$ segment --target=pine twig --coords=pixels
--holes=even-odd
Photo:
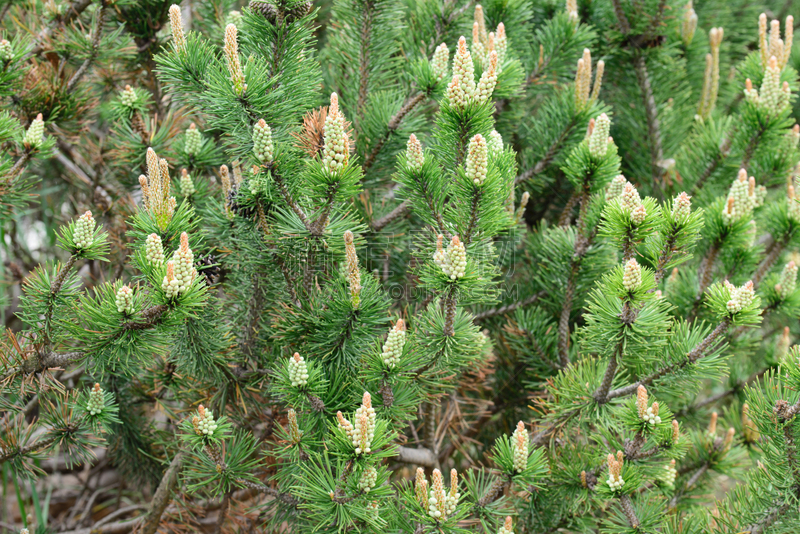
[[[429,448],[412,448],[400,446],[397,450],[398,454],[397,458],[400,462],[432,468],[436,465],[437,461],[436,455]]]
[[[13,166],[3,177],[2,182],[9,183],[14,180],[17,176],[22,170],[29,160],[33,150],[29,148],[25,148],[22,154],[18,159]]]
[[[680,410],[675,413],[676,417],[684,416],[690,412],[695,411],[709,405],[713,404],[726,397],[743,390],[745,386],[754,382],[763,377],[772,367],[768,367],[763,370],[750,376],[745,380],[739,382],[732,387],[724,391],[709,397],[698,403],[686,407]]]
[[[22,456],[40,451],[53,444],[58,437],[54,435],[47,438],[36,442],[23,448],[18,451],[10,451],[0,456],[0,464],[15,456]]]
[[[92,4],[92,0],[75,0],[66,10],[65,14],[51,23],[48,27],[41,31],[37,36],[35,40],[36,44],[32,47],[23,59],[26,60],[32,57],[37,56],[44,51],[44,47],[43,43],[61,26],[68,24],[74,20]]]
[[[693,319],[697,314],[704,294],[706,290],[711,284],[714,266],[722,245],[719,241],[715,241],[708,250],[699,267],[698,272],[699,289],[692,308],[689,314],[689,320]]]
[[[678,225],[673,225],[673,226],[668,236],[663,249],[657,261],[654,278],[656,287],[659,285],[666,273],[666,266],[672,259],[676,250],[675,245],[680,229]]]
[[[584,236],[586,229],[586,221],[589,203],[591,199],[589,183],[589,176],[584,181],[582,193],[580,197],[580,211],[575,239],[573,256],[563,304],[558,327],[559,341],[558,345],[560,365],[565,368],[569,363],[570,318],[576,285],[576,279],[580,269],[580,261],[588,248],[591,240]]]
[[[428,96],[424,92],[419,92],[414,96],[407,100],[394,116],[390,120],[387,125],[387,131],[376,143],[370,152],[365,158],[361,168],[365,174],[375,162],[380,152],[392,133],[397,130],[405,117]]]
[[[167,507],[171,499],[171,495],[178,483],[178,477],[184,457],[184,451],[179,451],[173,459],[163,476],[154,496],[149,509],[143,521],[141,534],[155,534],[160,522],[162,514]]]
[[[623,343],[620,341],[614,353],[612,354],[600,385],[595,393],[594,392],[593,399],[600,404],[607,402],[609,392],[615,376],[618,365],[618,358],[621,354],[623,349]]]
[[[215,527],[214,534],[221,534],[223,525],[225,520],[230,503],[230,493],[225,493],[222,500],[222,505],[219,511],[219,513]]]
[[[70,79],[67,84],[66,90],[69,94],[78,82],[85,74],[91,64],[96,58],[98,54],[101,39],[104,26],[104,18],[107,6],[107,0],[101,0],[101,6],[97,16],[97,21],[93,38],[90,54]]]
[[[357,116],[361,118],[367,100],[369,84],[369,74],[370,70],[369,65],[369,50],[371,42],[372,32],[372,22],[374,5],[371,0],[367,0],[362,6],[363,26],[361,30],[361,34],[359,56],[359,88],[357,104]]]
[[[389,224],[395,220],[405,215],[410,209],[410,204],[406,201],[404,201],[389,213],[377,220],[372,222],[371,227],[374,232],[379,232]]]
[[[309,233],[314,233],[312,230],[313,226],[305,213],[298,203],[293,199],[283,178],[283,177],[273,165],[272,176],[284,200],[301,221]]]
[[[572,220],[572,212],[575,206],[579,202],[580,197],[577,193],[577,191],[573,191],[566,204],[559,218],[558,223],[558,227],[570,227]]]
[[[731,323],[730,318],[725,318],[720,323],[707,337],[688,353],[684,359],[679,362],[665,366],[650,374],[631,385],[625,387],[610,391],[606,397],[607,400],[634,394],[640,385],[648,386],[658,379],[682,369],[688,365],[692,364],[706,356],[710,349],[717,341],[719,337],[726,333]]]
[[[729,135],[725,137],[719,148],[719,151],[709,163],[701,175],[695,183],[692,190],[692,194],[699,190],[717,169],[722,163],[727,156],[730,150],[732,142],[732,139],[735,133],[735,128]]]
[[[20,371],[26,374],[30,374],[41,371],[45,369],[62,368],[84,357],[84,352],[74,352],[62,353],[50,352],[44,355],[24,360],[20,367]]]
[[[454,336],[454,323],[456,312],[456,299],[454,295],[448,294],[445,298],[445,321],[443,335],[450,337]]]
[[[254,483],[250,481],[242,479],[236,481],[246,487],[277,498],[282,502],[291,506],[296,506],[301,503],[297,498],[290,494],[281,492],[274,488],[261,484]]]
[[[510,483],[509,477],[503,476],[499,476],[494,480],[486,494],[478,500],[478,506],[485,507],[492,502],[499,496],[503,494]]]
[[[789,236],[784,236],[781,240],[774,242],[768,251],[765,257],[753,275],[752,280],[755,289],[760,283],[781,255],[789,241]]]
[[[650,147],[650,152],[651,176],[655,187],[663,174],[661,168],[663,157],[663,153],[660,124],[658,117],[658,112],[653,93],[644,55],[637,51],[634,57],[634,67],[642,95],[648,129],[648,144]]]
[[[479,220],[479,209],[482,196],[482,190],[477,188],[473,191],[472,200],[472,204],[469,221],[463,237],[463,242],[465,247],[471,243],[472,235],[476,227]]]
[[[620,506],[628,521],[632,528],[638,529],[640,522],[636,514],[631,500],[629,495],[621,495],[619,498]]]
[[[548,292],[543,290],[525,299],[487,310],[474,315],[472,320],[477,321],[482,320],[511,312],[519,308],[526,307],[536,302]]]
[[[577,125],[577,117],[573,117],[555,141],[550,146],[543,157],[533,165],[534,166],[520,174],[515,179],[515,185],[522,183],[543,172],[552,162],[561,149],[563,144],[569,136],[571,132]]]

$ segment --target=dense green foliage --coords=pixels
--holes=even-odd
[[[0,457],[4,484],[19,514],[6,519],[37,532],[161,532],[624,533],[789,533],[800,523],[800,349],[791,343],[799,334],[800,140],[796,103],[799,57],[792,40],[794,2],[631,0],[586,1],[336,0],[187,1],[181,6],[155,0],[77,1],[0,0],[0,204],[6,331],[0,339]],[[85,468],[120,476],[130,508],[88,480],[67,514],[49,513],[52,472]],[[98,523],[77,509],[99,497],[116,510]]]

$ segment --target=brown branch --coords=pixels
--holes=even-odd
[[[662,168],[663,152],[660,125],[658,117],[658,113],[644,56],[638,50],[634,58],[634,67],[639,85],[641,90],[648,130],[648,144],[650,148],[650,153],[651,175],[654,187],[663,175]]]
[[[168,310],[168,305],[161,305],[153,306],[142,311],[142,317],[145,321],[129,321],[120,326],[124,330],[142,330],[147,329],[155,325],[160,319],[163,314]]]
[[[773,243],[764,259],[755,272],[752,278],[754,288],[757,288],[759,284],[782,254],[789,240],[789,236],[784,236],[781,240]]]
[[[699,288],[692,308],[688,316],[690,320],[696,316],[703,298],[704,293],[711,283],[712,279],[714,265],[721,249],[721,243],[718,239],[710,247],[700,265],[698,271],[698,278]]]
[[[16,451],[10,451],[0,455],[0,464],[16,456],[22,456],[40,451],[53,444],[56,440],[57,436],[53,435],[45,439],[38,441],[28,446]]]
[[[301,503],[297,498],[290,494],[281,492],[274,488],[261,484],[254,483],[250,481],[242,479],[236,481],[246,487],[277,498],[287,505],[296,506]]]
[[[478,500],[477,504],[481,507],[485,507],[494,501],[499,496],[503,494],[510,483],[510,479],[505,476],[499,476],[494,480],[486,494]]]
[[[469,221],[463,237],[463,242],[465,247],[471,243],[472,235],[476,227],[479,220],[479,209],[482,196],[482,190],[478,188],[473,189],[472,204]]]
[[[618,358],[622,355],[623,347],[623,341],[621,340],[618,344],[616,349],[609,360],[608,365],[600,385],[593,395],[593,397],[597,403],[602,404],[607,402],[609,392],[615,376],[618,365]]]
[[[684,416],[690,412],[695,411],[736,393],[743,390],[745,386],[758,380],[764,376],[772,367],[768,367],[765,369],[752,375],[745,380],[740,381],[731,388],[707,398],[696,404],[688,406],[675,413],[676,417]]]
[[[428,448],[411,448],[401,446],[397,448],[398,455],[397,459],[401,462],[427,467],[433,467],[436,465],[437,461],[436,455]]]
[[[576,121],[577,117],[573,117],[572,119],[554,142],[550,146],[543,157],[532,167],[515,178],[515,186],[528,180],[534,176],[540,174],[547,168],[558,153],[563,143],[567,139],[571,132],[577,125]]]
[[[155,534],[160,522],[162,514],[167,507],[171,499],[171,495],[178,483],[178,477],[184,457],[184,452],[180,451],[175,456],[163,476],[154,496],[149,509],[143,520],[141,534]]]
[[[405,215],[410,209],[410,204],[406,201],[404,201],[389,213],[385,215],[371,224],[371,227],[374,232],[378,232],[396,219]]]
[[[371,151],[366,157],[362,166],[364,174],[374,164],[380,152],[392,133],[397,130],[405,117],[410,112],[425,99],[426,94],[421,92],[407,100],[394,116],[390,120],[387,125],[387,132],[376,142]]]
[[[220,509],[218,515],[214,531],[214,534],[222,534],[222,527],[224,523],[230,503],[230,493],[225,493],[222,500],[222,504]]]
[[[43,42],[50,38],[53,33],[60,27],[70,23],[75,19],[86,9],[92,4],[92,0],[75,0],[67,9],[64,15],[56,20],[38,34],[35,40],[36,43],[26,55],[23,59],[28,59],[34,56],[41,54],[44,50]]]
[[[575,206],[579,202],[580,196],[577,191],[573,191],[566,204],[559,218],[558,223],[558,227],[567,227],[571,225],[572,219],[572,212]]]
[[[640,522],[636,514],[631,500],[629,495],[621,495],[619,498],[620,506],[628,521],[632,528],[636,529],[640,526]]]
[[[663,249],[657,261],[655,273],[655,283],[656,287],[661,283],[666,271],[666,266],[672,259],[677,250],[675,246],[678,234],[681,228],[678,224],[674,224],[668,236]]]
[[[17,177],[17,175],[21,173],[24,167],[30,159],[32,152],[32,148],[25,148],[22,154],[19,159],[15,162],[14,166],[3,176],[3,182],[9,183]]]
[[[787,502],[779,506],[775,506],[770,509],[765,516],[755,523],[748,527],[743,532],[749,534],[763,534],[771,525],[792,508],[791,504]]]
[[[561,367],[566,367],[569,363],[570,319],[576,285],[576,279],[580,269],[580,260],[586,252],[590,243],[590,239],[585,237],[588,209],[591,198],[590,181],[591,176],[587,175],[584,180],[583,189],[580,199],[580,211],[575,238],[573,256],[562,309],[559,320],[558,332],[559,336],[558,348]]]
[[[107,6],[107,0],[101,0],[101,6],[97,16],[97,20],[91,48],[90,54],[85,60],[76,72],[72,76],[67,84],[66,90],[68,93],[72,91],[77,83],[84,75],[93,61],[95,60],[98,54],[101,39],[104,26],[104,18]]]
[[[709,350],[717,341],[719,337],[726,333],[731,323],[731,318],[725,318],[720,323],[707,337],[688,353],[684,359],[679,362],[668,365],[661,368],[631,385],[620,388],[609,392],[606,398],[608,400],[619,397],[628,396],[634,394],[640,385],[648,386],[658,379],[682,369],[698,360],[703,358],[708,354]]]
[[[625,14],[620,2],[620,0],[613,0],[613,7],[615,15],[618,21],[619,27],[623,34],[627,34],[631,32],[631,27],[626,15]]]
[[[369,76],[369,49],[371,41],[373,10],[374,6],[370,0],[363,3],[361,11],[363,18],[363,26],[361,32],[361,39],[359,55],[359,88],[357,104],[357,117],[362,117],[368,94]]]
[[[306,230],[313,234],[312,230],[313,226],[303,210],[295,200],[291,197],[283,177],[273,165],[272,170],[272,176],[283,198],[286,203],[298,217],[306,228]]]
[[[454,336],[454,324],[456,312],[456,305],[457,303],[455,295],[453,291],[449,291],[445,298],[444,304],[445,310],[445,321],[443,329],[443,335],[450,337]]]
[[[724,159],[728,155],[732,142],[735,130],[728,135],[728,136],[724,138],[722,143],[719,148],[719,151],[709,163],[703,173],[694,184],[693,189],[693,193],[700,189],[722,163]]]
[[[536,302],[548,292],[543,290],[525,299],[505,305],[487,310],[474,315],[473,320],[477,321],[505,314],[514,311],[519,308],[528,306]]]

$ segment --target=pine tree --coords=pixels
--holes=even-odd
[[[800,241],[800,126],[796,125],[798,81],[791,2],[577,1],[487,2],[350,0],[272,0],[189,2],[78,0],[68,4],[11,1],[0,7],[0,144],[0,210],[8,283],[2,302],[8,326],[0,341],[0,464],[23,532],[166,532],[619,533],[792,533],[800,521],[800,348],[793,344],[800,302],[796,279]],[[61,466],[119,472],[130,507],[104,489],[76,494],[69,513],[53,514],[41,500]],[[88,512],[96,498],[116,509],[97,522]]]

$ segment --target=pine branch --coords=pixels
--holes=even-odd
[[[655,281],[655,286],[658,287],[666,272],[666,266],[672,259],[676,251],[675,244],[681,228],[677,225],[673,224],[669,234],[665,242],[664,247],[657,261],[656,267],[654,275]]]
[[[634,57],[634,67],[642,95],[648,128],[648,144],[650,147],[650,152],[651,174],[653,186],[657,187],[663,173],[661,169],[663,158],[663,152],[660,125],[658,117],[658,113],[644,56],[638,50]],[[615,8],[618,1],[615,1]]]
[[[786,235],[778,241],[773,242],[765,257],[753,275],[752,280],[755,289],[759,284],[782,254],[789,241],[790,236]]]
[[[464,247],[468,246],[471,242],[473,230],[474,231],[479,219],[479,208],[482,195],[482,190],[478,188],[473,188],[472,205],[470,213],[470,217],[463,239]]]
[[[363,4],[361,11],[363,19],[363,25],[361,29],[361,33],[359,57],[359,87],[356,113],[358,118],[362,117],[368,94],[370,65],[369,60],[369,51],[372,35],[372,22],[374,5],[371,0],[366,0]]]
[[[301,221],[309,233],[314,233],[312,229],[313,226],[303,210],[295,200],[291,196],[282,175],[279,171],[276,166],[272,165],[272,176],[284,200]]]
[[[161,517],[168,505],[171,499],[171,495],[178,483],[179,475],[185,452],[179,451],[173,459],[163,476],[154,496],[149,509],[143,521],[141,534],[155,534],[160,523]]]
[[[145,321],[129,321],[122,324],[121,328],[124,330],[142,330],[150,328],[156,324],[157,324],[163,314],[168,310],[168,305],[161,305],[153,306],[142,311],[141,315]]]
[[[563,143],[568,139],[572,131],[577,125],[577,117],[573,116],[572,120],[566,126],[557,139],[553,142],[544,155],[534,166],[520,174],[515,179],[515,185],[522,183],[543,172],[547,169],[562,148]]]
[[[19,370],[25,374],[30,374],[48,369],[59,368],[63,368],[72,363],[79,360],[84,357],[84,352],[73,352],[63,353],[49,352],[49,353],[24,360],[21,365]]]
[[[222,526],[224,523],[226,517],[230,502],[230,493],[225,493],[223,497],[222,504],[218,514],[217,520],[214,531],[214,534],[222,534]]]
[[[694,412],[707,406],[715,403],[725,398],[738,392],[743,391],[744,387],[762,378],[772,367],[767,367],[767,368],[752,375],[745,380],[739,382],[729,389],[711,396],[696,404],[687,406],[675,413],[676,417],[681,417],[691,412]]]
[[[612,354],[600,385],[595,393],[594,392],[593,399],[600,404],[607,402],[610,389],[618,367],[618,358],[622,355],[623,349],[623,341],[621,340],[618,344],[614,353]]]
[[[428,55],[432,54],[435,48],[439,43],[443,37],[448,27],[464,13],[472,8],[476,0],[470,0],[458,9],[451,11],[449,15],[445,16],[445,9],[451,9],[457,0],[445,0],[442,4],[439,18],[435,22],[435,34],[432,40],[429,44],[428,51]]]
[[[622,33],[628,35],[631,31],[631,27],[626,15],[625,14],[620,2],[620,0],[613,0],[613,7],[615,15],[618,21],[619,26]]]
[[[572,216],[572,212],[575,206],[578,202],[581,196],[577,194],[577,191],[573,191],[566,204],[559,218],[558,223],[558,227],[567,227],[571,226]]]
[[[54,435],[53,435],[43,440],[37,441],[34,443],[17,451],[10,451],[0,455],[0,464],[16,456],[24,456],[29,454],[38,452],[52,445],[58,438]]]
[[[32,155],[32,148],[25,148],[22,154],[18,159],[13,166],[3,177],[2,182],[5,183],[10,183],[20,174]]]
[[[586,229],[586,221],[591,194],[589,181],[591,176],[587,175],[584,180],[583,189],[580,199],[580,211],[574,245],[574,252],[571,262],[570,272],[565,293],[565,297],[560,316],[558,329],[559,337],[559,358],[561,367],[566,367],[569,363],[570,318],[576,285],[576,279],[580,269],[580,262],[590,244],[591,239],[584,236]]]
[[[410,211],[410,204],[406,201],[404,201],[389,213],[377,220],[372,222],[371,227],[374,232],[379,232],[389,224],[395,220],[403,216]]]
[[[631,500],[629,495],[621,495],[619,498],[620,506],[628,521],[632,528],[638,529],[640,522],[636,514]]]
[[[505,492],[506,488],[510,485],[510,481],[509,477],[503,476],[498,476],[492,483],[487,493],[478,500],[477,504],[481,507],[485,507],[494,501]]]
[[[75,0],[66,10],[64,16],[60,17],[55,20],[37,35],[34,46],[29,51],[23,59],[27,60],[33,56],[37,56],[44,51],[44,47],[43,43],[49,39],[57,29],[73,21],[92,4],[92,0]]]
[[[322,212],[316,221],[311,224],[311,234],[317,237],[321,237],[327,224],[330,213],[332,209],[335,198],[340,186],[340,182],[337,181],[329,186],[327,198]]]
[[[695,183],[692,190],[692,196],[699,190],[723,162],[726,157],[727,157],[731,147],[733,137],[736,129],[729,134],[729,135],[725,137],[722,144],[719,148],[719,151],[709,163],[704,171]]]
[[[689,365],[704,357],[708,354],[709,350],[717,341],[719,337],[726,333],[731,323],[730,318],[725,318],[720,323],[708,336],[691,351],[687,355],[684,359],[679,362],[665,366],[635,383],[625,387],[610,391],[606,397],[607,400],[634,394],[640,385],[648,386],[657,380],[684,368]]]
[[[104,18],[107,6],[107,0],[101,0],[101,6],[97,15],[97,21],[91,47],[90,55],[85,60],[76,72],[72,76],[67,84],[66,90],[68,93],[73,91],[74,87],[86,72],[91,64],[97,58],[100,43],[104,26]]]
[[[443,332],[445,336],[451,337],[455,335],[454,328],[454,324],[456,312],[456,308],[457,300],[454,291],[450,290],[447,294],[444,301],[445,317],[445,322]]]
[[[743,532],[749,534],[764,534],[775,522],[792,508],[792,505],[788,502],[781,505],[772,507],[763,518],[746,528]]]
[[[711,284],[714,266],[717,258],[721,250],[721,240],[717,239],[712,244],[701,262],[698,271],[698,278],[699,288],[692,308],[688,316],[690,320],[694,319],[699,309],[704,294],[706,290]]]
[[[751,159],[761,140],[767,129],[766,125],[761,125],[759,129],[750,139],[744,151],[742,160],[741,164],[741,168],[747,168]]]
[[[365,174],[371,168],[380,152],[388,140],[392,133],[396,131],[400,126],[404,118],[418,105],[423,102],[427,95],[423,92],[419,92],[414,96],[407,100],[394,116],[390,120],[387,125],[387,131],[376,143],[365,159],[362,168]]]
[[[526,307],[536,302],[548,292],[543,290],[525,299],[481,312],[473,316],[473,320],[476,321],[482,320],[511,312],[519,308]]]
[[[398,455],[397,459],[401,462],[411,464],[432,468],[437,464],[437,459],[435,454],[428,448],[411,448],[401,446],[397,448]]]

